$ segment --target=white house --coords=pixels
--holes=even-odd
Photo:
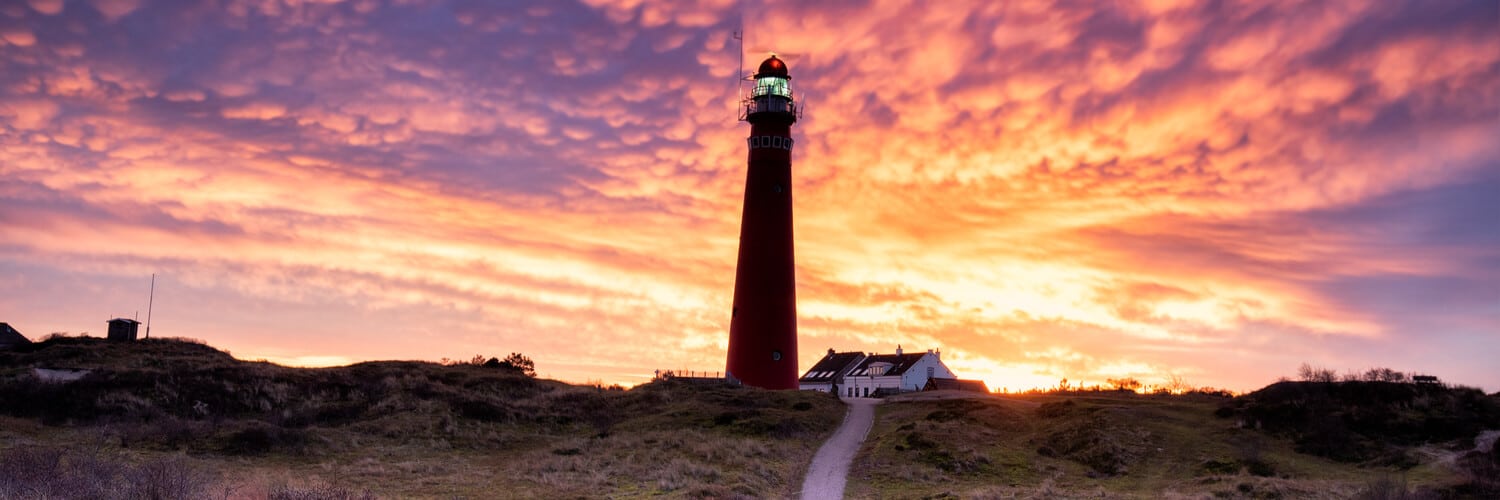
[[[895,355],[876,354],[868,356],[845,377],[841,395],[849,397],[869,397],[893,393],[919,391],[923,389],[930,378],[944,378],[951,379],[957,377],[940,361],[940,352],[930,350],[924,353],[907,354],[898,346]]]
[[[867,354],[857,352],[837,353],[830,349],[827,355],[799,379],[801,390],[836,391],[843,397],[869,397],[904,392],[920,391],[927,387],[930,379],[956,379],[955,375],[941,362],[940,351],[929,350],[924,353],[905,353],[899,345],[895,354]]]

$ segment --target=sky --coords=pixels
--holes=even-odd
[[[542,376],[575,382],[641,384],[660,369],[718,371],[725,360],[749,126],[737,121],[738,77],[772,51],[784,55],[805,113],[792,131],[800,366],[808,369],[826,350],[878,352],[937,350],[957,375],[1010,391],[1128,377],[1246,391],[1294,374],[1302,363],[1344,371],[1386,367],[1500,391],[1500,74],[1500,4],[1491,0],[994,2],[259,0],[6,0],[0,8],[0,318],[34,339],[56,332],[101,336],[110,317],[151,317],[152,336],[198,338],[240,357],[309,367],[384,359],[440,360],[524,353]]]

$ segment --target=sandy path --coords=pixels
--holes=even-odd
[[[843,422],[833,435],[821,446],[813,458],[802,488],[801,499],[808,500],[842,499],[850,466],[873,423],[874,408],[881,400],[868,398],[841,398],[849,407]]]

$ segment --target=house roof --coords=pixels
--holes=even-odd
[[[854,370],[850,372],[849,376],[869,375],[867,371],[873,363],[886,363],[892,365],[890,369],[884,372],[881,376],[899,376],[929,353],[905,353],[900,355],[894,354],[879,354],[866,357]]]
[[[0,346],[6,346],[30,344],[30,340],[6,323],[0,322]]]
[[[942,378],[930,378],[925,390],[953,390],[989,393],[990,391],[984,381],[980,380],[950,379]]]
[[[806,382],[818,382],[829,381],[842,374],[849,368],[863,358],[864,354],[860,352],[848,352],[836,353],[831,351],[805,373],[799,380]]]

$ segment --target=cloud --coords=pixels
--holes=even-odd
[[[64,0],[29,0],[28,4],[35,10],[40,13],[49,15],[53,15],[61,13],[64,7]]]
[[[93,0],[92,4],[97,10],[101,14],[105,17],[108,22],[114,22],[136,10],[140,7],[138,0]]]
[[[1232,4],[1163,1],[1116,5],[736,2],[656,3],[598,1],[501,4],[425,0],[409,2],[232,2],[220,8],[178,3],[95,2],[91,10],[38,1],[0,32],[12,49],[0,53],[0,234],[6,272],[27,283],[58,283],[0,304],[7,317],[76,331],[128,299],[126,277],[159,272],[181,286],[194,312],[171,329],[264,358],[314,360],[464,356],[523,351],[568,380],[640,381],[656,368],[712,369],[722,363],[744,177],[744,128],[735,122],[736,29],[744,29],[747,48],[786,53],[805,114],[795,127],[796,230],[803,365],[824,349],[940,348],[957,370],[1012,389],[1124,375],[1156,380],[1174,372],[1198,383],[1250,389],[1308,360],[1453,371],[1467,383],[1485,383],[1482,360],[1437,363],[1437,352],[1472,352],[1496,342],[1494,233],[1484,219],[1497,170],[1494,119],[1500,104],[1494,3],[1351,2]]]

